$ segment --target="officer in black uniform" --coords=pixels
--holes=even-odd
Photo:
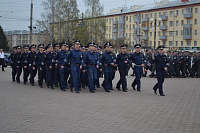
[[[36,45],[34,44],[32,44],[29,49],[30,49],[30,51],[28,55],[28,59],[29,69],[30,75],[30,79],[29,79],[32,86],[34,86],[34,82],[35,84],[34,79],[37,73],[36,64],[35,60],[36,62]]]
[[[134,52],[131,56],[132,66],[134,70],[135,75],[136,77],[131,86],[132,86],[132,87],[135,91],[135,87],[137,84],[137,91],[141,91],[141,79],[140,81],[142,73],[142,68],[145,67],[146,61],[144,54],[140,51],[141,46],[140,44],[136,44],[134,47],[136,48],[135,54]]]
[[[13,49],[13,54],[12,52],[10,56],[12,71],[12,81],[15,82],[16,78],[16,65],[15,61],[16,63],[14,56],[15,58],[15,54],[17,54],[17,46],[14,46]]]
[[[21,62],[22,60],[23,74],[24,84],[25,86],[28,80],[29,73],[28,66],[28,59],[29,45],[25,45],[23,46],[24,52],[22,53],[22,57]]]
[[[102,60],[101,60],[103,68],[104,76],[104,80],[102,84],[102,85],[104,88],[106,92],[110,92],[110,91],[112,88],[112,80],[114,72],[114,67],[116,63],[116,59],[110,48],[110,46],[111,46],[113,45],[109,42],[106,42],[104,46],[105,50],[103,54],[102,55]]]
[[[20,83],[20,78],[22,70],[21,57],[21,46],[17,46],[17,53],[15,54],[15,58],[14,56],[16,63],[15,61],[16,65],[16,74],[17,72],[16,81],[18,83]]]
[[[184,57],[184,72],[187,78],[188,76],[188,72],[190,75],[190,77],[194,77],[193,76],[191,68],[191,57],[189,51],[186,51]]]
[[[38,83],[41,89],[42,87],[43,89],[43,80],[45,77],[45,71],[46,73],[45,67],[46,57],[46,53],[44,51],[44,44],[40,44],[38,45],[39,51],[36,55],[36,62],[38,73]]]
[[[126,54],[127,49],[127,45],[123,44],[125,45],[122,45],[120,46],[121,50],[120,54],[117,55],[117,64],[120,76],[120,78],[117,84],[116,88],[120,91],[121,89],[120,90],[120,86],[122,83],[122,88],[123,92],[127,92],[127,82],[126,78],[129,61],[129,58],[127,52]]]
[[[51,89],[54,89],[54,85],[53,87],[54,83],[55,68],[55,62],[54,58],[55,58],[57,53],[53,51],[53,44],[50,44],[46,47],[48,47],[49,51],[46,55],[46,67],[47,71],[46,71],[47,73],[46,74],[48,78],[47,83],[47,85],[48,89],[50,85]]]
[[[155,94],[157,94],[157,89],[159,89],[159,92],[160,96],[165,96],[163,92],[163,86],[165,74],[165,71],[167,71],[167,58],[165,54],[164,56],[164,52],[163,49],[166,48],[162,45],[161,45],[157,47],[158,51],[158,55],[156,55],[154,60],[156,67],[156,73],[157,81],[158,81],[153,88]]]
[[[60,77],[59,74],[59,70],[58,66],[55,66],[55,76],[54,80],[55,78],[54,83],[55,87],[58,87],[58,83],[60,83],[60,79],[59,81]],[[60,43],[57,43],[54,45],[56,54],[59,52],[60,52]],[[58,63],[58,60],[55,60],[55,63]]]

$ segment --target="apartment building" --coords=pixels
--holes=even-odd
[[[130,10],[124,10],[126,11],[121,10],[120,13],[110,14],[105,16],[106,22],[106,27],[105,38],[109,40],[116,40],[120,38],[123,38],[125,42],[131,46],[137,43],[141,43],[145,47],[152,48],[156,48],[157,46],[162,44],[172,49],[195,49],[200,50],[200,38],[199,40],[200,32],[200,0],[194,0],[182,2],[181,0],[172,1],[164,0],[165,1],[157,2],[153,5],[141,6],[140,8],[136,8],[134,11]]]

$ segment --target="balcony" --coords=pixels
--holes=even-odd
[[[159,39],[162,40],[167,40],[167,36],[163,35],[165,36],[159,36]]]
[[[147,18],[143,18],[142,21],[143,22],[149,22],[149,18],[145,17]]]
[[[191,40],[192,39],[192,35],[183,35],[183,39],[186,40]]]
[[[185,13],[184,16],[184,18],[188,19],[193,17],[193,14],[191,13]]]
[[[167,21],[168,20],[168,16],[161,16],[160,19],[161,17],[162,21]]]
[[[148,31],[149,29],[149,27],[142,27],[143,32],[144,31]]]
[[[116,29],[111,30],[114,32],[112,33],[115,33],[119,30]]]
[[[141,38],[142,40],[146,40],[147,41],[148,40],[148,36],[142,36]]]
[[[134,23],[139,23],[140,21],[140,20],[136,18],[135,20],[134,18]]]
[[[113,21],[113,25],[117,25],[118,23],[118,21]]]
[[[191,29],[192,28],[192,24],[184,24],[183,27],[183,29]]]
[[[125,22],[125,20],[121,20],[120,19],[119,24],[124,24]]]
[[[160,26],[159,29],[162,30],[167,30],[167,26]]]
[[[120,32],[124,32],[125,30],[126,29],[122,28],[118,30]]]

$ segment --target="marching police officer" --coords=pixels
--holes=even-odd
[[[30,75],[30,79],[29,79],[32,86],[34,86],[34,82],[35,84],[34,79],[37,73],[36,64],[35,60],[36,62],[36,45],[34,44],[32,44],[29,49],[30,49],[30,51],[28,55],[28,59],[29,69]]]
[[[190,77],[194,77],[193,76],[191,68],[191,56],[189,55],[189,51],[186,51],[184,57],[184,75],[185,73],[187,78],[189,72],[190,76]]]
[[[156,73],[157,81],[158,81],[153,88],[155,94],[157,94],[157,89],[159,89],[159,92],[160,96],[165,96],[163,92],[163,87],[164,79],[165,71],[167,71],[167,59],[166,55],[164,55],[163,49],[166,48],[162,45],[161,45],[157,47],[158,51],[158,55],[156,55],[154,61],[156,65]]]
[[[45,77],[45,71],[46,73],[45,67],[46,57],[46,53],[44,51],[44,44],[40,44],[38,45],[39,51],[36,55],[36,62],[38,73],[38,83],[41,89],[42,87],[43,89],[43,80]]]
[[[53,51],[53,44],[50,44],[46,47],[48,47],[49,51],[46,55],[46,67],[47,71],[46,71],[47,73],[46,74],[48,78],[47,81],[47,85],[48,89],[50,85],[51,89],[54,89],[54,85],[53,87],[54,81],[55,67],[55,62],[54,58],[56,57],[56,52]]]
[[[132,86],[135,91],[135,87],[137,84],[137,91],[141,91],[141,80],[140,82],[142,71],[142,67],[145,67],[146,62],[143,52],[142,54],[140,50],[141,46],[140,44],[137,44],[134,46],[136,50],[135,53],[134,52],[131,56],[132,66],[134,70],[135,75],[136,77],[131,86]]]
[[[60,79],[59,74],[59,70],[58,66],[55,66],[55,79],[54,77],[55,80],[54,81],[55,87],[58,87],[59,79]],[[60,45],[61,44],[57,43],[54,45],[56,54],[58,54],[59,51],[60,53]],[[57,63],[57,60],[55,60],[55,63]]]
[[[112,88],[112,80],[114,72],[114,67],[116,63],[116,59],[114,55],[111,51],[110,45],[111,46],[113,45],[109,42],[106,42],[104,46],[105,50],[103,54],[102,55],[102,61],[104,76],[103,86],[106,92],[110,92],[110,91]]]
[[[25,86],[28,80],[29,73],[28,66],[28,59],[29,45],[24,45],[23,47],[24,51],[21,56],[22,56],[21,62],[22,60],[23,74],[24,84]]]
[[[129,61],[129,58],[127,52],[126,54],[127,46],[128,45],[123,44],[125,45],[122,45],[120,46],[121,50],[120,54],[117,55],[117,63],[120,76],[120,78],[117,84],[116,88],[120,91],[121,89],[120,90],[120,86],[122,83],[122,88],[123,92],[127,92],[127,82],[126,78]]]
[[[58,52],[54,60],[57,60],[57,62],[56,66],[58,66],[60,79],[60,88],[62,91],[66,91],[67,87],[66,78],[66,76],[68,72],[67,63],[68,63],[67,59],[70,52],[68,51],[66,51],[66,49],[67,45],[69,48],[69,44],[67,42],[63,42],[62,44],[61,42],[61,51]]]
[[[80,77],[81,71],[83,64],[83,58],[82,51],[80,49],[80,40],[76,40],[75,42],[74,40],[74,49],[70,51],[70,53],[68,57],[68,61],[70,62],[71,66],[71,73],[73,82],[74,90],[75,88],[75,93],[80,93],[81,86],[80,83]]]
[[[16,78],[16,62],[14,56],[15,58],[15,54],[17,54],[17,46],[14,46],[13,49],[13,53],[11,53],[10,57],[11,61],[12,73],[12,81],[15,82]]]
[[[21,46],[17,46],[17,52],[14,56],[14,58],[16,69],[16,75],[17,73],[16,78],[16,82],[19,83],[20,83],[20,76],[22,71],[21,60]]]
[[[86,54],[85,64],[87,65],[88,78],[89,84],[89,89],[91,93],[95,93],[95,85],[97,78],[97,67],[98,69],[100,64],[99,61],[99,56],[97,52],[95,50],[95,43],[93,42],[91,42],[88,44],[89,50]]]

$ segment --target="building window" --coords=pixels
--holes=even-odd
[[[173,26],[173,21],[170,21],[169,24],[169,26]]]
[[[167,16],[167,12],[163,12],[163,16]]]
[[[197,23],[198,23],[196,18],[194,21],[195,26]]]
[[[131,24],[131,16],[129,16],[129,21]]]
[[[107,32],[108,30],[108,26],[106,26]]]
[[[128,37],[128,34],[126,32],[126,37]]]
[[[111,31],[111,26],[109,26],[109,31]]]
[[[174,16],[174,12],[172,11],[170,11],[170,16],[173,17]]]
[[[131,25],[129,25],[129,31],[131,31]]]
[[[181,46],[183,46],[184,45],[182,40],[181,42]]]
[[[159,36],[161,36],[161,32],[159,30],[158,35]]]
[[[176,36],[178,36],[178,31],[176,31]]]
[[[173,46],[173,42],[171,41],[169,41],[169,46]]]
[[[191,46],[191,41],[187,41],[187,46]]]
[[[157,18],[157,13],[154,14],[155,18]]]
[[[128,21],[128,16],[126,16],[126,21]]]
[[[183,36],[183,30],[181,30],[181,36]]]
[[[182,9],[182,15],[184,15],[184,9]]]
[[[160,41],[158,41],[158,45],[160,45]]]
[[[179,26],[179,22],[180,21],[176,20],[176,26]]]
[[[111,17],[109,20],[109,24],[111,24]]]
[[[150,46],[152,46],[152,41],[150,41]]]
[[[175,32],[171,31],[169,33],[170,38],[171,37],[173,37],[173,33]]]
[[[151,19],[152,17],[152,12],[150,15]]]
[[[150,32],[150,37],[152,37],[152,32]]]
[[[198,34],[197,30],[194,30],[194,35],[197,35]]]
[[[178,45],[178,41],[176,41],[176,48]]]
[[[159,17],[161,17],[161,12],[159,12]]]
[[[195,8],[195,13],[198,13],[198,8]]]
[[[176,10],[176,16],[180,15],[179,14],[179,10]]]
[[[184,24],[184,20],[181,20],[181,26],[185,25]]]
[[[194,46],[197,46],[197,41],[194,41]]]
[[[128,29],[128,25],[126,25],[126,29]]]
[[[109,39],[111,39],[111,34],[109,34]]]
[[[187,24],[191,24],[192,22],[189,18],[187,21]]]

